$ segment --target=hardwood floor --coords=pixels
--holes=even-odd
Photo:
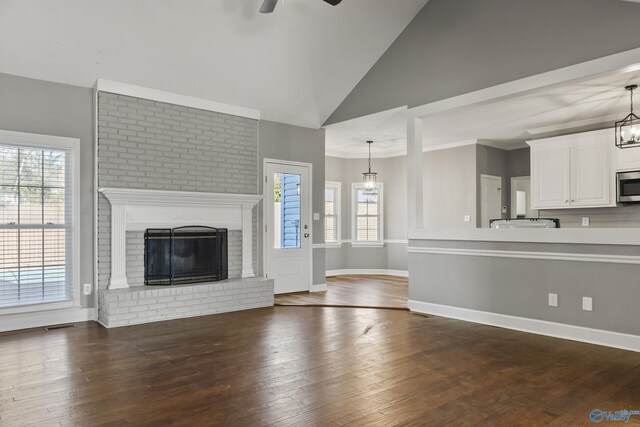
[[[595,408],[610,410],[640,409],[640,354],[436,317],[426,317],[403,311],[341,308],[276,307],[107,330],[94,323],[79,324],[77,328],[45,331],[37,330],[0,335],[0,425],[155,426],[251,426],[274,425],[282,426],[487,425],[590,425],[589,412]]]
[[[345,275],[326,278],[328,291],[322,292],[305,292],[301,293],[277,295],[275,299],[277,305],[316,305],[374,307],[379,307],[403,309],[407,309],[408,289],[408,279],[403,277],[376,275]]]

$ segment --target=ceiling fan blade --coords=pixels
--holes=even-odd
[[[272,13],[274,10],[277,4],[277,0],[264,0],[264,1],[259,11],[261,13]]]
[[[331,4],[329,5],[335,6],[341,3],[342,0],[324,0],[325,2]]]

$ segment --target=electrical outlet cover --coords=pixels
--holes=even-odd
[[[92,291],[92,285],[90,284],[84,284],[83,287],[83,294],[86,295],[91,295]]]
[[[582,217],[582,226],[588,227],[590,224],[590,218],[588,217]]]

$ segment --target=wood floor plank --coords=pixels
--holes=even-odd
[[[405,311],[323,307],[277,307],[106,330],[95,323],[79,324],[77,328],[51,331],[35,330],[0,335],[0,426],[167,426],[230,425],[237,426],[446,425],[589,425],[589,413],[594,407],[609,410],[640,409],[640,354],[631,352],[430,316],[419,316]],[[638,416],[629,424],[640,423]]]
[[[322,305],[373,307],[383,307],[397,309],[407,309],[408,289],[408,279],[403,277],[380,275],[341,275],[343,276],[326,277],[327,291],[319,292],[305,292],[289,294],[276,295],[275,300],[276,305]]]

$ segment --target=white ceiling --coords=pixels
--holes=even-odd
[[[281,0],[273,14],[258,14],[261,0],[0,0],[0,72],[88,87],[93,86],[98,78],[152,88],[260,110],[264,119],[319,128],[428,0],[389,0],[345,1],[334,8],[320,0]]]
[[[623,86],[633,83],[640,84],[640,71],[632,71],[625,73],[615,73],[591,79],[540,89],[511,98],[474,105],[424,117],[423,146],[425,150],[468,143],[472,141],[507,149],[525,147],[524,141],[544,137],[611,126],[629,112],[629,97]],[[379,145],[374,153],[378,158],[404,154],[406,150],[406,121],[404,111],[398,109],[328,126],[326,130],[326,154],[344,157],[367,157],[366,147],[361,141],[369,131],[372,140],[381,135],[387,143]],[[636,104],[640,107],[640,89],[636,93]]]

